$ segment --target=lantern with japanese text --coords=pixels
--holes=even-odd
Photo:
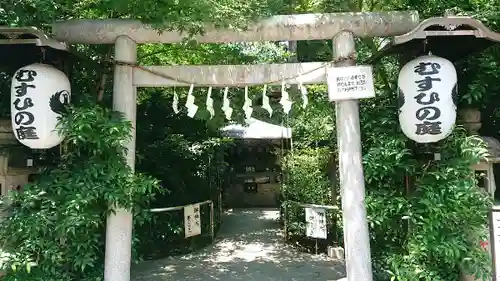
[[[399,120],[403,133],[409,138],[418,143],[431,143],[439,141],[447,137],[452,131],[455,125],[456,117],[457,75],[454,65],[449,60],[435,56],[429,55],[419,57],[407,63],[400,71],[398,80],[399,96]]]
[[[69,103],[71,92],[69,79],[63,72],[49,65],[37,63],[20,68],[16,71],[12,79],[11,90],[11,107],[12,125],[15,137],[24,145],[34,149],[48,149],[56,146],[62,142],[63,138],[56,130],[56,126],[58,122],[58,118]]]

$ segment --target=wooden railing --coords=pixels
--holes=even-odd
[[[328,210],[333,210],[338,211],[339,207],[338,206],[326,205],[310,204],[288,200],[284,202],[286,204],[283,204],[284,208],[284,230],[285,234],[284,235],[285,241],[288,241],[288,206],[291,205],[295,205],[304,208],[318,208]],[[337,220],[332,223],[337,224]]]
[[[194,204],[198,204],[201,206],[208,204],[209,204],[210,208],[210,232],[211,240],[213,243],[215,234],[214,231],[214,202],[211,200],[206,200],[206,201],[195,203],[179,206],[168,207],[162,208],[154,208],[149,210],[150,212],[155,213],[162,213],[166,212],[183,210],[186,206],[189,206]]]

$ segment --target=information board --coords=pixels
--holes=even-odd
[[[493,281],[500,281],[500,206],[493,206],[490,216],[490,240],[491,250],[493,265],[494,273],[493,277]]]
[[[353,99],[370,98],[375,97],[375,92],[373,80],[372,67],[370,66],[359,66],[337,67],[329,66],[327,69],[328,96],[330,101],[347,100]]]
[[[184,207],[184,216],[185,236],[186,238],[199,235],[201,234],[201,226],[200,205],[198,204],[192,204],[194,205],[189,205]]]
[[[326,213],[326,209],[314,208],[305,208],[306,222],[306,236],[314,238],[326,239],[327,237]]]

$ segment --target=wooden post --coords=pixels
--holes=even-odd
[[[315,255],[318,255],[318,238],[315,238]]]
[[[373,281],[368,227],[366,215],[364,177],[362,163],[360,126],[359,115],[359,100],[342,100],[336,102],[336,112],[337,134],[339,154],[339,161],[340,183],[342,195],[342,204],[344,227],[344,235],[347,278],[348,281]],[[355,65],[354,57],[356,53],[354,38],[352,32],[342,31],[333,38],[334,61],[340,60],[343,61],[335,66],[348,66]]]
[[[130,281],[130,275],[132,235],[133,218],[131,212],[118,206],[110,206],[115,210],[115,214],[111,214],[107,219],[106,232],[105,261],[105,266],[104,281]],[[123,112],[126,118],[132,122],[132,137],[127,145],[127,163],[133,171],[135,167],[135,143],[136,113],[136,89],[133,85],[133,70],[131,66],[117,65],[114,72],[113,105],[114,110]],[[117,37],[115,45],[115,58],[118,60],[134,63],[136,62],[137,50],[135,42],[129,38],[124,36]]]
[[[288,241],[288,237],[287,220],[288,220],[287,217],[288,213],[287,202],[286,200],[284,203],[284,238],[286,243]]]
[[[214,232],[214,203],[212,200],[210,203],[210,218],[211,236],[211,242],[213,243],[215,235]]]
[[[220,222],[222,214],[223,207],[222,209],[222,189],[220,189],[224,187],[220,186],[219,189],[219,217],[218,217]]]

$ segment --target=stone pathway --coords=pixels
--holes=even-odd
[[[132,281],[139,281],[261,281],[334,281],[345,276],[345,269],[342,262],[330,258],[325,255],[314,255],[302,253],[283,243],[283,238],[278,224],[279,212],[274,209],[236,209],[226,213],[223,218],[223,224],[214,245],[188,255],[141,263],[132,269]]]

